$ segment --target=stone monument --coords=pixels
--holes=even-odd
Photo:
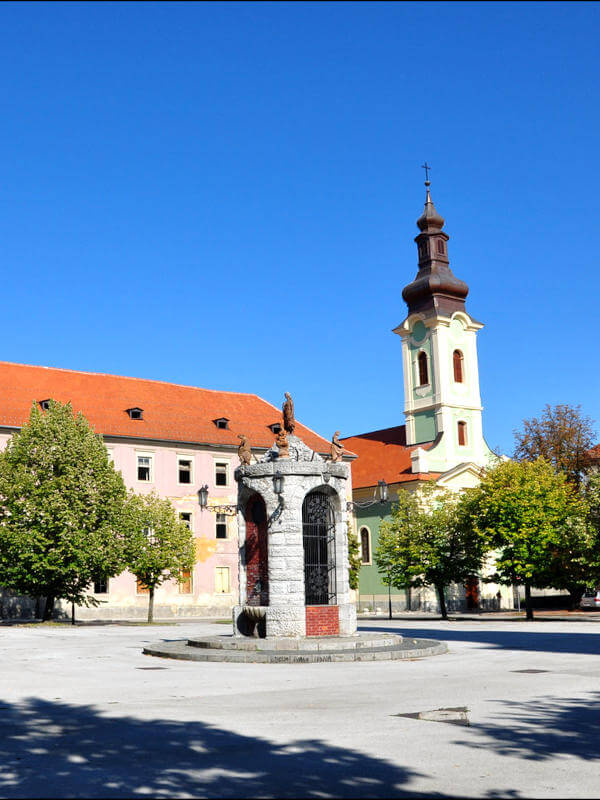
[[[238,485],[239,575],[240,603],[233,608],[233,634],[208,636],[147,646],[143,653],[161,657],[206,662],[304,663],[417,658],[447,652],[446,644],[428,640],[404,640],[401,634],[358,632],[355,605],[349,601],[347,494],[350,469],[342,460],[343,447],[334,434],[329,461],[312,451],[294,432],[295,424],[292,398],[286,393],[284,423],[272,448],[257,462],[251,464],[252,454],[246,437],[240,436],[240,465],[234,474]]]
[[[286,394],[284,425],[275,444],[258,463],[242,464],[234,473],[238,484],[238,506],[240,603],[233,609],[234,633],[239,636],[248,635],[267,637],[343,636],[354,635],[357,626],[355,605],[351,603],[348,570],[348,532],[346,502],[349,474],[349,466],[341,461],[326,461],[292,432],[295,428],[291,398]]]

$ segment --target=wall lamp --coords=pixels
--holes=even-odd
[[[278,469],[273,476],[273,483],[274,491],[279,497],[283,493],[283,489],[284,477]]]
[[[347,501],[346,508],[347,511],[353,511],[357,509],[361,509],[370,507],[376,504],[382,504],[387,502],[389,497],[388,484],[383,480],[379,480],[372,499],[363,501]]]
[[[197,492],[200,509],[202,511],[207,510],[211,512],[230,515],[235,515],[239,511],[237,504],[213,505],[208,506],[208,485],[204,484]]]
[[[284,505],[283,491],[284,477],[278,469],[273,476],[273,485],[275,494],[278,496],[279,506],[280,509],[283,509]]]
[[[237,504],[211,505],[208,504],[208,498],[209,492],[208,485],[204,484],[197,492],[200,509],[202,511],[208,510],[209,512],[231,515],[235,515],[240,510]],[[284,477],[278,469],[273,477],[273,483],[274,491],[279,499],[279,506],[283,507],[284,503],[283,498],[283,491]]]

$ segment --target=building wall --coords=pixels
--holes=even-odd
[[[234,479],[234,471],[239,463],[237,451],[147,440],[126,440],[114,437],[105,437],[105,444],[117,470],[121,471],[126,487],[140,494],[154,490],[162,497],[170,499],[177,513],[191,513],[191,524],[196,546],[196,562],[193,572],[191,593],[182,593],[180,586],[174,581],[170,581],[157,588],[155,595],[155,617],[201,616],[228,616],[238,597],[238,537],[236,515],[226,517],[227,539],[216,539],[217,514],[199,509],[197,490],[206,483],[209,488],[209,505],[237,503],[237,485]],[[77,618],[130,618],[143,617],[147,613],[148,595],[138,593],[136,578],[129,571],[108,580],[108,593],[95,595],[102,605],[97,608],[78,608]],[[152,480],[148,482],[138,480],[136,457],[141,454],[150,454],[153,461]],[[192,483],[180,484],[178,478],[178,455],[192,461]],[[215,467],[216,462],[228,464],[228,486],[216,486]],[[217,568],[229,568],[229,592],[218,591]],[[5,447],[11,433],[3,430],[0,434],[0,450]]]

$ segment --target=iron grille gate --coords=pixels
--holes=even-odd
[[[325,492],[313,491],[305,497],[302,508],[305,590],[305,605],[332,605],[336,603],[335,535],[335,521],[329,496]]]

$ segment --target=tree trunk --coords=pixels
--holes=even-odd
[[[71,604],[71,625],[75,625],[75,604],[73,601]]]
[[[154,586],[149,586],[149,594],[148,617],[148,623],[153,623],[154,597]]]
[[[444,590],[445,587],[442,585],[436,585],[436,589],[438,594],[441,616],[443,620],[448,620],[447,611]]]
[[[46,602],[42,619],[42,621],[50,621],[52,618],[54,608],[55,596],[49,593],[46,598]]]
[[[532,605],[531,592],[531,586],[529,582],[525,580],[525,592],[526,614],[526,619],[532,621],[534,617]]]
[[[578,608],[580,602],[583,595],[584,589],[580,587],[569,587],[568,591],[570,596],[570,610],[574,610]]]

